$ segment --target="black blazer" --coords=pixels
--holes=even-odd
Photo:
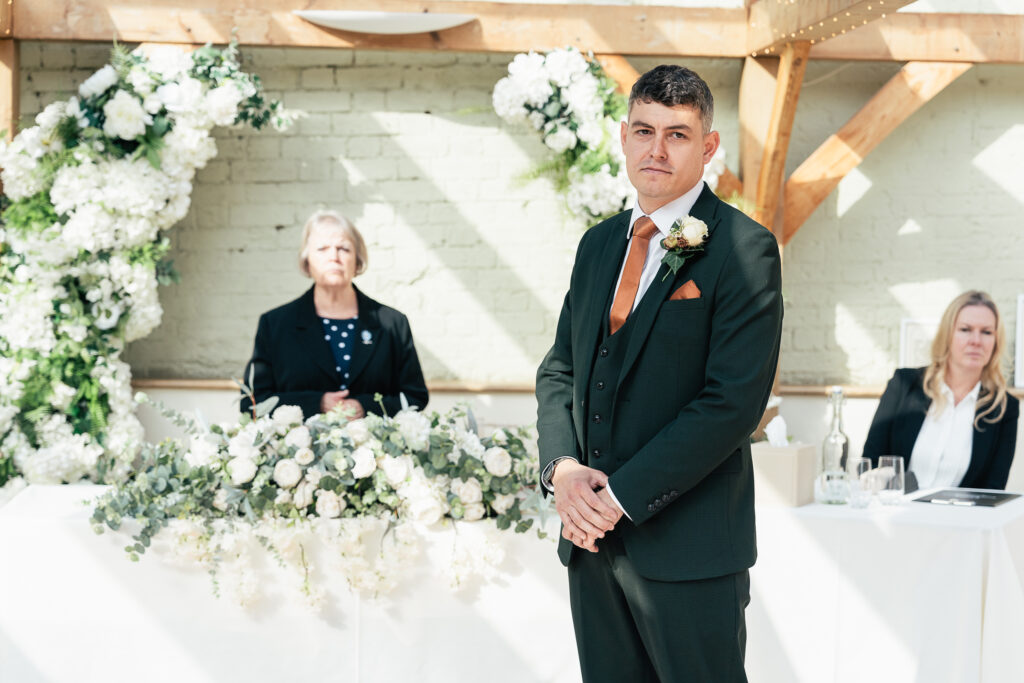
[[[923,384],[925,368],[901,368],[896,371],[881,398],[866,439],[863,455],[876,464],[880,455],[898,455],[904,457],[907,472],[909,471],[911,455],[931,401],[924,393]],[[981,420],[979,427],[974,429],[970,466],[958,486],[968,488],[1005,489],[1015,450],[1019,410],[1019,402],[1014,396],[1008,396],[1006,410],[1002,419],[994,424]]]
[[[773,234],[718,198],[706,185],[690,213],[708,225],[706,249],[672,276],[664,264],[630,318],[635,318],[619,378],[606,390],[614,392],[610,450],[597,460],[585,452],[589,420],[586,401],[607,304],[627,248],[628,210],[588,230],[582,238],[552,347],[538,370],[537,383],[540,470],[559,456],[571,456],[609,475],[609,485],[629,517],[616,525],[636,572],[651,580],[674,581],[710,578],[750,568],[755,559],[754,492],[749,437],[763,414],[777,365],[783,311],[779,249]],[[690,279],[700,291],[699,298],[670,300],[672,293]],[[559,541],[559,556],[566,565],[575,549],[564,538]]]
[[[248,382],[252,373],[252,387],[257,403],[277,395],[281,405],[297,405],[306,417],[319,413],[322,394],[339,390],[341,382],[331,350],[324,340],[321,322],[316,313],[312,287],[299,298],[262,315],[259,320],[252,357],[247,366],[244,380]],[[370,332],[371,343],[356,342],[353,349],[348,386],[351,398],[358,400],[367,413],[381,414],[381,407],[374,399],[374,393],[381,393],[387,414],[393,415],[401,409],[400,391],[410,404],[423,410],[428,400],[428,393],[406,316],[368,297],[356,288],[360,330]],[[248,398],[243,398],[240,409],[244,412],[252,408]]]

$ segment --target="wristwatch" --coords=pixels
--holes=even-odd
[[[541,484],[550,492],[555,491],[551,482],[555,468],[557,464],[564,460],[571,460],[575,462],[579,462],[576,458],[571,456],[563,456],[550,461],[541,473]]]

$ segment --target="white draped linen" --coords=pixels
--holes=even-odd
[[[747,669],[750,683],[1007,683],[1024,680],[1024,499],[1016,499],[996,508],[956,508],[908,501],[901,507],[858,510],[843,506],[810,505],[797,509],[758,509],[758,561],[752,572],[752,603],[747,612],[748,631]]]
[[[177,567],[148,555],[133,564],[124,557],[125,537],[109,533],[96,537],[88,524],[90,508],[78,502],[96,491],[90,487],[32,487],[0,509],[0,681],[63,683],[277,681],[452,681],[567,682],[579,680],[565,576],[551,542],[528,535],[502,535],[506,558],[495,577],[451,591],[443,572],[454,533],[474,533],[472,524],[430,532],[423,562],[409,581],[383,600],[369,600],[332,588],[336,607],[317,617],[298,604],[292,586],[283,586],[250,612],[212,595],[209,579],[202,571]],[[993,509],[952,509],[912,502],[898,508],[858,510],[814,505],[796,509],[758,508],[758,564],[752,571],[752,602],[748,611],[747,671],[751,683],[1005,683],[1024,680],[1024,499]]]

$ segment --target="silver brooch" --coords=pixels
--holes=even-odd
[[[361,337],[363,345],[368,345],[372,344],[372,333],[368,330],[363,330],[361,333]]]

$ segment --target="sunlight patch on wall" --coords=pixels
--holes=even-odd
[[[922,226],[916,221],[911,218],[906,220],[902,226],[898,229],[897,234],[899,236],[903,236],[921,233],[923,230]]]
[[[886,331],[872,330],[858,320],[856,314],[842,303],[836,305],[835,339],[837,344],[845,353],[847,358],[846,363],[850,376],[850,382],[857,384],[871,384],[880,375],[878,367],[891,368],[895,360],[886,349],[888,345],[888,335]]]
[[[905,311],[905,317],[928,319],[939,319],[949,302],[965,289],[961,283],[950,278],[931,281],[911,283],[903,283],[889,287],[889,292],[899,303]]]
[[[858,168],[853,168],[840,182],[837,189],[837,216],[841,217],[849,211],[871,188],[874,183]]]
[[[1019,169],[1019,151],[1024,144],[1024,124],[1017,124],[1012,126],[974,158],[973,165],[1020,203],[1024,204],[1024,176]]]

